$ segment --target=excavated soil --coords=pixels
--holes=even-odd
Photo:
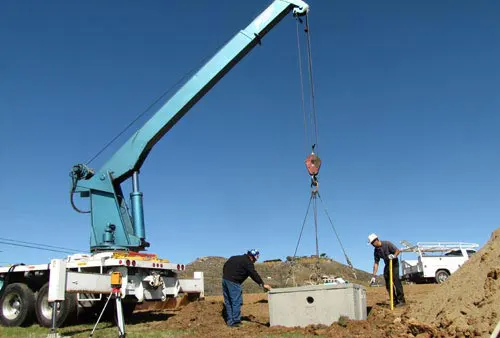
[[[444,283],[440,285],[421,301],[410,308],[405,316],[433,325],[439,330],[444,332],[451,337],[489,337],[500,319],[500,227],[491,236],[490,240]]]
[[[437,330],[417,321],[405,322],[402,317],[405,310],[396,308],[392,312],[388,305],[387,293],[384,287],[367,288],[367,298],[369,314],[367,320],[361,321],[346,320],[329,326],[313,325],[303,328],[270,327],[267,297],[267,294],[245,294],[242,310],[243,326],[238,328],[227,328],[222,316],[223,306],[223,299],[219,296],[211,296],[202,301],[193,302],[181,307],[176,311],[161,310],[149,312],[151,316],[160,313],[169,313],[168,319],[163,321],[149,322],[144,325],[155,330],[182,330],[184,337],[267,337],[280,336],[286,334],[298,334],[306,336],[347,337],[425,337],[438,336]],[[435,285],[409,285],[405,286],[408,302],[412,304],[435,288]]]

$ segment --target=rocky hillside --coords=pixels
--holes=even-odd
[[[259,263],[255,264],[257,270],[266,283],[274,287],[288,287],[306,285],[316,270],[315,268],[317,260],[312,258],[303,258],[297,260],[294,265],[289,261],[274,261]],[[183,278],[191,278],[194,271],[200,271],[204,272],[205,282],[205,295],[221,295],[222,272],[223,266],[227,258],[211,256],[200,258],[187,265],[186,270],[181,276]],[[328,275],[342,278],[350,282],[367,286],[372,274],[360,270],[355,270],[356,274],[356,279],[352,270],[347,266],[338,262],[328,259],[321,259],[319,266],[321,275]],[[263,292],[249,277],[242,286],[245,293]],[[294,285],[292,273],[292,266],[296,284]]]

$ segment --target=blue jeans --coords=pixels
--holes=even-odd
[[[243,302],[242,295],[242,289],[240,284],[236,283],[223,279],[222,282],[222,286],[224,301],[227,317],[226,323],[230,326],[241,322],[241,307]]]

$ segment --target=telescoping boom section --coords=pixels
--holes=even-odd
[[[310,8],[305,2],[298,0],[276,0],[246,27],[240,31],[224,46],[191,78],[139,129],[130,138],[97,172],[84,164],[76,164],[71,171],[72,182],[71,197],[72,206],[76,211],[91,214],[91,227],[90,246],[92,252],[121,249],[136,251],[143,250],[150,245],[146,240],[142,199],[142,194],[139,189],[139,170],[155,144],[234,66],[255,47],[266,34],[290,12],[295,16],[305,16]],[[77,208],[73,202],[73,193],[80,193],[80,197],[90,197],[90,210],[84,211]],[[120,184],[132,177],[131,207],[130,212]]]

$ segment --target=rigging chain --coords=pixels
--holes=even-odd
[[[302,226],[296,246],[295,251],[293,256],[293,260],[295,260],[300,242],[302,237],[303,232],[309,211],[311,207],[311,204],[313,204],[314,214],[315,227],[316,239],[316,254],[319,263],[319,252],[318,239],[317,232],[318,234],[317,221],[317,209],[316,200],[318,196],[323,206],[326,215],[329,221],[337,239],[344,255],[347,264],[350,268],[353,274],[355,279],[357,279],[356,272],[354,267],[349,257],[346,252],[339,235],[329,214],[324,201],[323,201],[319,191],[312,191],[311,194],[305,216],[303,221]]]
[[[347,263],[351,269],[353,273],[355,278],[357,279],[356,274],[356,272],[353,266],[349,257],[348,256],[342,243],[335,227],[326,208],[326,204],[323,201],[318,191],[317,194],[321,202],[324,206],[324,210],[335,234],[343,252]]]

